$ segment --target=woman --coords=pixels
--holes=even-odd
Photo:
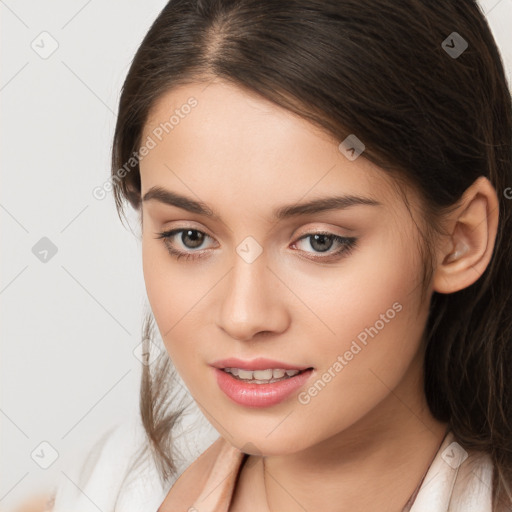
[[[137,509],[167,511],[381,510],[392,511],[498,511],[511,509],[512,453],[512,352],[511,281],[512,113],[510,93],[498,50],[482,12],[474,1],[308,0],[173,0],[165,6],[136,53],[122,90],[113,149],[112,181],[119,214],[126,200],[139,213],[144,275],[151,311],[145,326],[146,361],[141,386],[141,417],[147,441],[139,444],[160,482],[132,466],[116,472],[116,451],[89,464],[81,491],[89,500],[66,501],[62,490],[54,510],[85,510],[88,501],[105,511]],[[172,399],[174,368],[219,437],[197,459],[179,468],[173,430],[180,415]],[[163,356],[154,360],[153,317],[164,346]],[[107,486],[103,502],[94,498],[94,481]],[[119,454],[129,446],[128,437],[117,436]]]

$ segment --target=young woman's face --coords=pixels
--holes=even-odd
[[[405,204],[384,173],[355,152],[341,152],[339,144],[306,121],[266,101],[220,81],[212,83],[181,86],[164,95],[151,112],[142,137],[146,149],[141,152],[142,234],[143,268],[149,301],[168,353],[197,404],[220,434],[233,444],[270,454],[300,451],[349,429],[383,425],[401,418],[395,412],[406,403],[412,410],[422,397],[420,345],[429,305],[420,301],[422,272],[417,229]],[[280,384],[246,384],[212,366],[227,357],[249,362],[259,357],[279,361],[262,368],[300,367],[314,369]],[[344,196],[363,198],[360,202],[332,201],[330,209],[298,208],[307,202]],[[172,205],[153,193],[156,187],[187,199]],[[394,391],[408,381],[400,400],[390,401]],[[215,215],[202,214],[195,201]],[[172,230],[177,232],[166,239],[158,235]],[[412,194],[408,198],[413,207],[418,202]],[[279,394],[287,385],[288,395]]]

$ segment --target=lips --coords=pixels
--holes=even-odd
[[[237,368],[247,370],[260,370],[273,369],[296,370],[302,371],[304,370],[314,368],[311,366],[293,364],[281,361],[261,357],[255,359],[246,361],[236,358],[229,358],[215,361],[210,365],[218,369],[231,368]]]
[[[274,382],[266,383],[260,383],[238,380],[233,376],[218,368],[212,367],[213,375],[221,391],[235,404],[247,407],[256,408],[264,408],[273,406],[285,401],[302,388],[306,386],[309,380],[313,378],[316,373],[314,369],[308,370],[304,370],[292,377]],[[240,360],[236,363],[239,364]]]

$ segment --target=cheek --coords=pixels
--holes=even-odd
[[[183,272],[179,265],[175,264],[166,250],[162,240],[153,240],[144,234],[142,244],[142,261],[145,286],[148,300],[161,336],[167,350],[175,365],[179,366],[180,354],[179,346],[184,347],[185,343],[175,344],[169,342],[173,339],[181,339],[183,335],[182,331],[193,315],[193,305],[198,299],[194,290],[193,277]]]
[[[147,297],[166,350],[174,366],[193,396],[202,396],[204,376],[207,363],[205,359],[204,346],[205,342],[211,334],[211,327],[204,321],[211,309],[211,292],[219,277],[215,275],[209,275],[207,270],[198,271],[194,265],[177,263],[169,254],[162,240],[142,237],[142,263]]]
[[[152,310],[160,330],[170,326],[165,326],[161,323],[166,317],[164,311],[172,312],[174,308],[168,308],[170,300],[174,294],[174,286],[168,286],[171,282],[168,270],[161,255],[161,248],[157,246],[162,241],[149,239],[149,235],[144,234],[142,244],[142,261],[144,278],[147,295]]]
[[[310,403],[318,414],[325,414],[336,422],[350,410],[353,414],[352,419],[364,414],[386,396],[403,378],[418,351],[428,315],[428,304],[420,305],[422,264],[415,246],[404,247],[399,240],[391,241],[381,240],[372,253],[361,254],[341,271],[339,279],[332,279],[330,288],[326,285],[322,293],[315,292],[315,310],[334,333],[323,336],[310,334],[314,337],[321,382],[304,397],[304,403],[310,398]]]
[[[415,242],[403,242],[399,234],[388,231],[381,236],[376,235],[370,240],[365,241],[363,246],[330,270],[325,268],[308,272],[294,274],[293,269],[281,269],[286,275],[286,282],[294,283],[294,287],[310,311],[295,318],[298,324],[308,318],[307,328],[316,346],[322,346],[322,354],[337,354],[349,349],[352,340],[359,339],[362,343],[373,334],[379,340],[379,346],[384,350],[394,343],[402,343],[396,333],[407,331],[417,325],[422,271],[422,263]],[[298,304],[296,312],[305,310]]]

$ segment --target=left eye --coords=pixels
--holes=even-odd
[[[345,248],[356,240],[353,238],[342,237],[331,233],[313,233],[305,235],[298,240],[295,244],[304,240],[310,239],[309,245],[319,252],[326,252],[332,247],[334,243],[338,243]]]
[[[158,233],[157,239],[163,239],[165,245],[169,253],[177,259],[184,257],[187,259],[194,259],[204,257],[204,252],[194,251],[191,249],[199,249],[206,239],[211,237],[205,233],[196,229],[184,228]],[[357,239],[353,237],[344,237],[326,232],[319,233],[310,233],[303,236],[291,245],[295,246],[304,240],[310,239],[309,245],[313,248],[316,253],[326,253],[336,243],[340,246],[336,251],[330,251],[328,257],[324,256],[309,258],[316,260],[325,260],[350,252],[355,246]],[[181,232],[180,242],[184,248],[193,251],[180,250],[175,247],[172,241]],[[310,251],[304,251],[310,254]]]
[[[311,259],[320,260],[325,260],[333,258],[333,257],[339,259],[342,255],[350,253],[355,247],[357,239],[353,237],[344,237],[326,232],[322,232],[318,233],[312,233],[304,235],[296,242],[292,245],[296,245],[304,240],[310,239],[309,246],[313,248],[318,253],[326,253],[336,242],[339,247],[337,250],[329,252],[329,256],[316,256]]]

